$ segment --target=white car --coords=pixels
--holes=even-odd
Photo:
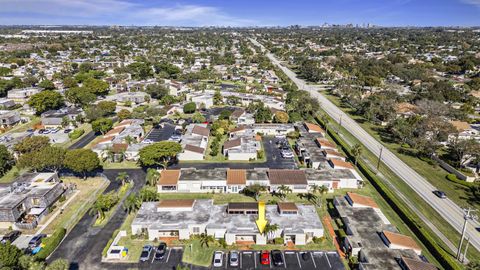
[[[293,158],[293,156],[294,156],[292,152],[287,150],[286,152],[285,150],[281,152],[282,157],[285,158]]]
[[[216,251],[214,254],[213,262],[213,266],[216,267],[222,267],[223,265],[223,252],[219,251]]]

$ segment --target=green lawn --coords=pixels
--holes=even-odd
[[[359,123],[362,127],[366,131],[399,157],[400,159],[426,179],[437,188],[446,192],[449,198],[462,207],[472,206],[479,210],[480,210],[480,198],[475,198],[475,196],[470,189],[462,185],[451,182],[446,179],[447,172],[434,163],[430,163],[422,159],[418,158],[417,151],[407,146],[403,146],[390,140],[383,127],[371,123],[364,120],[361,116],[355,115],[352,113],[351,109],[342,106],[339,98],[333,95],[322,92],[327,98],[348,114]]]
[[[0,178],[0,183],[8,183],[12,182],[15,178],[24,173],[27,172],[27,169],[20,169],[16,166],[13,166],[7,173]]]
[[[120,188],[117,194],[119,199],[119,202],[108,211],[105,213],[105,217],[103,219],[97,218],[93,226],[96,227],[102,227],[106,225],[112,216],[117,210],[118,205],[123,199],[126,195],[128,191],[129,190],[133,187],[133,183],[128,183],[126,184]]]
[[[112,162],[108,161],[104,160],[106,161],[101,161],[101,166],[102,164],[103,169],[134,169],[141,168],[141,166],[135,161],[125,161],[127,160],[120,162]]]
[[[61,214],[48,225],[43,233],[50,234],[54,232],[56,228],[63,227],[67,229],[67,231],[71,229],[89,209],[90,207],[101,193],[105,190],[109,183],[102,178],[88,178],[85,180],[77,178],[69,177],[67,178],[63,178],[62,181],[67,184],[71,183],[76,184],[80,193],[75,198],[64,210],[62,214]],[[44,220],[48,220],[47,216]]]
[[[459,233],[453,228],[428,204],[421,197],[393,172],[389,168],[382,164],[380,165],[379,172],[379,176],[384,176],[380,178],[384,180],[386,184],[399,190],[404,195],[405,195],[409,202],[412,202],[420,212],[440,230],[452,243],[456,245],[459,243],[460,237]],[[350,145],[361,144],[361,142],[351,135],[347,130],[340,126],[331,119],[329,126],[335,130],[340,130],[341,135]],[[378,158],[372,153],[363,147],[362,157],[366,162],[371,164],[374,168],[376,165]],[[449,248],[429,229],[427,225],[422,222],[418,225],[428,229],[430,233],[444,250],[451,253]],[[470,247],[468,251],[468,256],[471,258],[475,258],[477,252],[474,248]],[[376,196],[381,197],[378,193]]]

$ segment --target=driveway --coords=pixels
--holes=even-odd
[[[52,255],[48,258],[48,262],[61,258],[68,259],[71,263],[71,269],[103,269],[100,263],[103,250],[115,230],[119,228],[124,221],[127,214],[122,207],[122,203],[120,203],[115,212],[107,224],[102,228],[96,228],[92,227],[95,221],[95,217],[86,213],[79,222],[69,233]],[[111,181],[104,193],[120,188],[121,183],[114,180],[119,172],[126,172],[134,183],[134,187],[129,191],[132,193],[139,191],[145,183],[145,172],[140,169],[127,169],[123,170],[115,169],[103,171],[103,174]]]
[[[84,135],[76,142],[69,147],[70,150],[75,149],[79,149],[84,147],[90,143],[92,141],[98,136],[94,131],[90,131],[90,132]]]

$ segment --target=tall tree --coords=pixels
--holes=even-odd
[[[111,119],[107,118],[101,118],[96,120],[91,123],[92,127],[92,130],[96,132],[100,132],[103,135],[105,135],[108,131],[112,129],[113,125],[113,121]]]
[[[40,114],[48,110],[57,109],[61,108],[64,104],[64,100],[62,95],[54,91],[50,90],[46,90],[31,96],[27,103],[30,106],[35,109],[37,114]]]
[[[147,166],[162,165],[164,161],[169,161],[177,156],[177,154],[181,152],[182,148],[180,144],[176,142],[166,141],[156,143],[152,144],[145,147],[140,150],[139,155],[140,156],[139,161],[143,166]]]
[[[9,170],[10,170],[14,162],[14,160],[12,154],[10,153],[5,145],[0,145],[0,176],[2,176]]]
[[[96,153],[89,149],[73,149],[75,150],[70,150],[66,153],[64,163],[65,167],[75,172],[83,175],[84,179],[86,179],[87,173],[92,172],[100,166],[100,161]]]
[[[20,154],[22,154],[39,151],[39,150],[50,145],[50,140],[48,137],[44,136],[33,136],[31,137],[27,137],[18,143],[14,145],[14,151]]]

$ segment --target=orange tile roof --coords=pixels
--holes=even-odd
[[[124,127],[116,127],[105,134],[106,136],[120,133],[126,128]]]
[[[192,207],[195,201],[194,199],[166,199],[168,200],[163,200],[158,203],[157,206],[159,208],[175,208]]]
[[[112,152],[116,153],[120,153],[127,150],[128,146],[128,144],[116,143],[112,145]]]
[[[192,133],[195,134],[203,136],[208,137],[210,133],[210,130],[207,128],[202,126],[196,125],[193,128]]]
[[[379,208],[376,202],[371,198],[366,196],[360,195],[356,193],[351,192],[347,192],[347,195],[351,200],[354,204],[359,204],[365,206],[367,206],[373,208]]]
[[[158,185],[167,185],[165,186],[177,185],[180,175],[180,170],[163,170],[160,175],[160,177],[158,181]]]
[[[421,251],[421,250],[420,246],[416,243],[414,239],[408,236],[384,230],[383,234],[388,241],[392,244],[397,245],[411,249]]]
[[[317,138],[316,140],[320,147],[323,148],[336,148],[336,145],[328,140],[329,139],[321,138]]]
[[[330,155],[341,157],[344,157],[344,155],[335,150],[331,149],[325,149],[321,152],[323,152],[325,156]]]
[[[194,152],[201,154],[203,154],[205,150],[205,149],[200,147],[188,144],[186,146],[185,144],[184,150]]]
[[[418,112],[418,108],[419,109],[416,105],[406,102],[402,102],[395,105],[395,109],[396,113],[402,114],[411,112],[415,113]]]
[[[245,185],[246,183],[246,170],[240,169],[228,169],[227,172],[227,185]]]
[[[305,124],[304,124],[308,132],[319,133],[325,133],[325,131],[319,126],[318,125],[306,122]]]
[[[114,136],[106,136],[108,137],[104,137],[98,140],[97,143],[98,144],[106,142],[111,142],[114,138]]]
[[[351,163],[347,162],[337,159],[329,159],[329,162],[334,165],[333,166],[334,168],[337,167],[349,169],[354,169],[353,165]]]

